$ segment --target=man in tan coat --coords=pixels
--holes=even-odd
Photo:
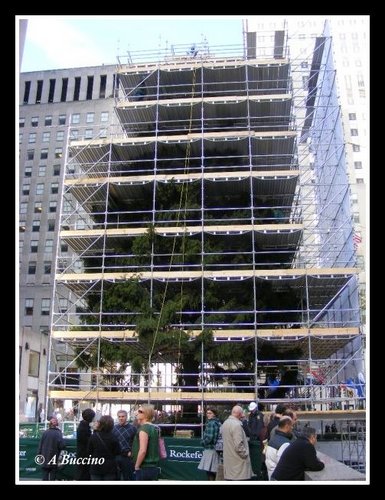
[[[239,406],[234,406],[230,415],[222,425],[223,449],[223,457],[224,479],[234,481],[250,480],[252,476],[252,471],[249,453],[249,448],[246,435],[243,429],[241,422],[243,414],[243,409]]]

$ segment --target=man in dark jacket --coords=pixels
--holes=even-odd
[[[317,438],[316,429],[309,427],[303,429],[302,433],[285,449],[271,477],[272,480],[285,481],[293,481],[304,480],[304,474],[306,470],[315,471],[319,471],[325,468],[324,463],[317,459],[315,445]]]
[[[249,412],[248,423],[248,433],[246,433],[249,438],[249,451],[253,473],[257,480],[262,480],[261,465],[262,467],[262,442],[265,437],[265,433],[266,429],[264,423],[264,415],[258,408],[258,403],[254,402],[251,402],[248,407]]]
[[[52,481],[56,479],[58,464],[58,458],[61,450],[65,449],[65,443],[61,431],[58,427],[58,420],[53,416],[49,421],[49,428],[43,433],[39,444],[38,453],[41,457],[42,471],[43,469],[42,478],[43,481],[51,480]]]
[[[84,458],[88,457],[88,450],[89,440],[91,436],[91,431],[90,424],[93,420],[95,416],[95,412],[91,408],[87,408],[82,412],[82,416],[83,420],[79,424],[77,430],[77,447],[76,456],[77,458],[81,457]],[[81,481],[89,481],[90,479],[89,464],[78,464],[75,474],[75,479]]]

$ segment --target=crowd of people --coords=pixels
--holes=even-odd
[[[280,404],[277,405],[274,413],[268,417],[259,410],[258,403],[253,401],[248,406],[247,416],[242,406],[236,405],[232,408],[231,413],[221,425],[217,409],[209,406],[206,411],[206,422],[201,441],[203,452],[198,469],[206,472],[208,482],[215,480],[220,466],[223,466],[223,478],[227,481],[269,480],[274,481],[304,480],[304,474],[306,470],[316,471],[324,469],[324,464],[317,457],[315,446],[317,437],[315,429],[306,427],[300,432],[296,430],[296,412]],[[135,413],[134,423],[129,422],[126,410],[118,410],[116,425],[111,415],[105,415],[95,421],[95,411],[90,408],[85,409],[77,429],[76,469],[75,481],[151,481],[158,480],[160,475],[159,460],[159,446],[160,428],[153,423],[156,412],[153,405],[144,404]],[[56,416],[50,418],[48,428],[42,435],[38,450],[43,480],[55,480],[59,464],[59,456],[65,448],[65,442]]]

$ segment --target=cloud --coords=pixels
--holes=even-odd
[[[53,68],[57,69],[64,68],[88,66],[98,65],[109,62],[110,57],[103,48],[102,41],[98,46],[98,40],[94,39],[75,27],[65,20],[47,16],[43,18],[28,19],[27,37],[26,42],[32,45],[41,52],[42,58],[47,60]]]

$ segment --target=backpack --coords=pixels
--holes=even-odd
[[[222,431],[222,426],[220,426],[219,431],[219,432],[214,448],[217,452],[222,452],[223,450],[223,439],[221,429]]]

